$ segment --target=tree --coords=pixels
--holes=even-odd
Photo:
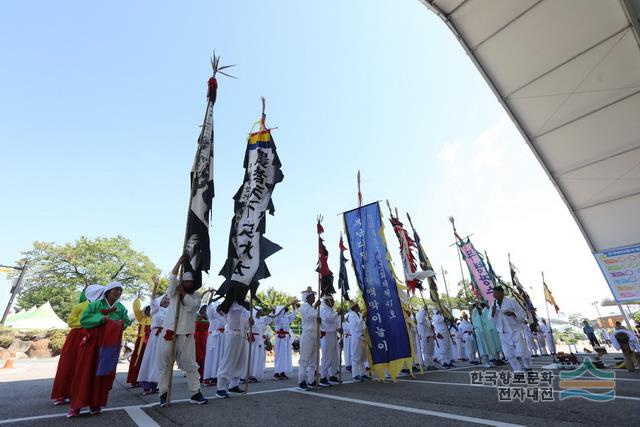
[[[262,301],[262,307],[263,311],[268,312],[276,308],[276,306],[282,305],[283,306],[291,303],[294,299],[294,297],[286,293],[277,290],[273,287],[269,287],[266,291],[260,292],[257,293],[257,297]]]
[[[568,315],[568,322],[572,325],[578,327],[582,327],[583,321],[585,319],[583,314],[581,313],[572,313]]]
[[[106,284],[112,281],[120,281],[123,285],[123,295],[128,296],[136,295],[140,289],[144,295],[150,292],[153,277],[159,275],[160,271],[146,255],[133,249],[130,240],[122,236],[91,239],[83,236],[77,241],[60,245],[52,242],[34,242],[31,250],[22,253],[23,258],[17,261],[18,265],[29,264],[17,302],[19,308],[27,308],[50,301],[54,310],[61,318],[66,319],[72,307],[78,300],[79,291],[91,284]]]

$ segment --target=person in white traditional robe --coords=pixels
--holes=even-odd
[[[549,353],[552,355],[556,355],[556,348],[554,340],[553,333],[551,326],[551,325],[547,324],[546,320],[545,319],[541,319],[542,322],[546,328],[545,327],[544,333],[544,337],[545,343]]]
[[[350,310],[344,315],[343,324],[343,333],[342,338],[343,348],[342,348],[344,360],[345,369],[348,373],[352,371],[352,367],[351,356],[352,350],[351,346],[352,342],[352,335],[349,324],[349,317],[351,312]]]
[[[525,337],[526,342],[532,357],[539,357],[537,353],[538,351],[538,347],[534,338],[530,327],[527,320],[523,320],[523,330]]]
[[[505,297],[504,290],[500,285],[494,288],[494,303],[491,309],[491,317],[494,323],[500,338],[503,352],[514,373],[519,376],[524,374],[524,369],[528,370],[532,367],[530,357],[522,330],[523,326],[523,320],[527,319],[527,315],[523,308],[512,298]]]
[[[547,350],[545,335],[547,326],[539,321],[537,324],[537,331],[534,336],[536,340],[538,346],[540,350],[540,356],[548,356],[549,354]]]
[[[466,345],[465,347],[466,340],[461,330],[460,331],[461,319],[457,324],[457,330],[450,330],[454,338],[455,344],[456,342],[454,359],[462,361],[468,361],[466,353]]]
[[[328,386],[332,383],[340,383],[336,375],[339,370],[337,354],[339,350],[338,345],[338,332],[341,332],[340,327],[340,315],[333,309],[334,301],[332,295],[325,295],[322,299],[322,303],[320,307],[320,319],[321,317],[320,332],[321,336],[320,341],[321,356],[320,371],[320,386]]]
[[[169,302],[169,298],[166,294],[152,300],[150,306],[150,314],[152,318],[152,322],[150,326],[151,330],[138,375],[137,380],[141,385],[143,389],[143,395],[146,395],[158,392],[157,386],[159,381],[158,359],[159,350],[162,343],[163,333],[163,324]]]
[[[365,362],[367,358],[365,346],[365,336],[367,328],[365,321],[360,313],[360,309],[358,303],[353,303],[348,317],[349,321],[349,328],[352,335],[351,350],[352,375],[354,380],[359,381],[363,381],[371,379],[366,373],[365,368]]]
[[[251,382],[257,382],[263,380],[264,376],[264,372],[266,365],[265,339],[266,339],[265,331],[268,319],[264,317],[261,307],[254,307],[254,324],[251,329],[253,340],[251,344],[251,360],[250,373],[247,380]]]
[[[610,337],[613,347],[618,350],[622,351],[624,358],[624,364],[626,369],[630,372],[635,372],[635,366],[640,364],[640,343],[637,336],[631,331],[622,326],[621,322],[616,322],[614,330]]]
[[[309,384],[315,384],[315,371],[318,365],[317,354],[318,356],[318,328],[320,321],[318,310],[320,303],[319,299],[316,303],[316,293],[309,286],[302,294],[302,302],[300,307],[302,332],[300,339],[298,378],[298,389],[305,391],[309,391]]]
[[[203,375],[205,381],[205,385],[210,386],[216,385],[217,381],[217,374],[220,364],[220,360],[224,350],[224,333],[226,320],[225,315],[217,310],[223,301],[210,302],[207,308],[207,316],[209,320],[209,335],[207,340],[207,344],[205,356],[205,365]]]
[[[445,320],[439,310],[435,309],[434,314],[432,318],[437,340],[438,340],[438,354],[439,352],[438,361],[441,363],[442,367],[448,369],[455,366],[453,364],[452,343],[452,339],[449,328],[447,325]]]
[[[191,394],[190,403],[207,404],[207,399],[203,397],[200,388],[200,378],[199,367],[196,361],[194,336],[196,315],[201,305],[201,296],[195,292],[194,275],[190,272],[184,272],[179,283],[177,275],[181,265],[188,265],[189,259],[187,255],[182,255],[169,276],[169,285],[167,293],[170,299],[164,322],[164,334],[159,354],[159,381],[160,407],[166,406],[170,378],[173,374],[173,362],[177,362],[179,368],[185,372],[187,377],[187,385]],[[176,313],[179,309],[178,323],[176,325]]]
[[[224,334],[224,351],[221,358],[217,376],[217,385],[216,398],[229,398],[229,392],[236,394],[245,393],[239,386],[240,379],[246,375],[246,367],[248,351],[248,345],[247,334],[249,330],[249,325],[254,323],[253,318],[250,318],[248,308],[233,301],[226,316],[226,320]],[[218,306],[220,312],[223,306]]]
[[[291,372],[292,368],[292,345],[290,326],[297,316],[297,311],[294,309],[290,311],[289,307],[281,306],[277,306],[274,311],[274,315],[272,321],[274,328],[275,339],[274,346],[274,373],[273,378],[277,380],[284,380],[288,379],[287,374]]]
[[[473,326],[469,320],[468,314],[464,311],[462,314],[462,319],[459,326],[459,334],[463,337],[464,341],[464,347],[465,359],[469,361],[470,363],[475,365],[480,363],[477,356],[477,349],[475,339]]]
[[[423,306],[417,313],[416,317],[418,332],[418,337],[420,344],[420,349],[422,352],[422,358],[426,367],[427,371],[431,371],[439,369],[434,364],[434,358],[435,336],[432,325],[427,312]]]

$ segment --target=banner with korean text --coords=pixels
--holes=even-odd
[[[640,300],[640,245],[636,246],[614,249],[600,253],[595,253],[594,255],[599,265],[601,270],[607,281],[615,299],[618,303]]]
[[[471,242],[469,238],[465,240],[459,240],[457,244],[461,254],[467,265],[471,276],[474,292],[477,296],[485,301],[490,308],[493,304],[494,299],[493,292],[493,282],[482,257],[477,251]]]
[[[384,236],[380,209],[376,202],[344,213],[345,228],[356,278],[365,303],[364,309],[371,352],[372,369],[380,378],[384,378],[384,370],[387,369],[394,380],[406,361],[409,367],[412,363],[412,349],[398,291],[398,286],[395,280]]]

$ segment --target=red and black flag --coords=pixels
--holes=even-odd
[[[317,222],[318,246],[318,260],[316,272],[320,273],[319,274],[320,294],[319,298],[325,295],[333,294],[336,292],[333,285],[334,276],[328,265],[328,250],[327,250],[322,237],[324,230],[321,224],[322,218],[323,217],[319,216]]]
[[[340,265],[338,281],[338,286],[341,291],[342,295],[345,300],[350,301],[348,292],[349,290],[349,286],[346,266],[346,262],[349,260],[345,257],[344,253],[347,249],[344,245],[342,235],[341,235],[339,244],[340,254]]]
[[[185,270],[195,272],[194,277],[197,287],[201,287],[201,271],[209,272],[211,260],[209,229],[214,192],[213,171],[213,156],[214,142],[213,119],[214,106],[216,101],[218,85],[216,75],[221,70],[228,67],[219,67],[219,57],[213,56],[212,61],[213,75],[208,81],[207,104],[190,177],[190,201],[185,236],[184,249],[189,258],[189,263],[185,266]]]
[[[396,211],[396,216],[394,216],[387,200],[387,204],[390,214],[390,221],[399,243],[399,249],[402,262],[405,279],[405,283],[410,293],[415,295],[415,290],[419,285],[421,289],[421,281],[424,275],[417,272],[417,264],[414,252],[417,248],[415,241],[409,236],[398,216]]]
[[[234,301],[243,304],[249,289],[254,298],[260,280],[271,276],[264,260],[282,248],[264,237],[266,230],[266,213],[274,214],[275,210],[272,199],[272,194],[276,185],[283,180],[284,176],[281,170],[281,164],[270,129],[266,127],[263,101],[263,112],[257,132],[251,132],[248,139],[243,165],[245,169],[244,180],[234,197],[234,215],[232,219],[228,249],[228,257],[219,275],[225,276],[225,281],[218,291],[218,295],[226,297],[221,308],[225,313]]]

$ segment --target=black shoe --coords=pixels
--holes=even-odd
[[[209,399],[204,398],[201,392],[199,392],[191,396],[189,403],[199,404],[207,404],[208,400]]]
[[[495,366],[503,366],[507,364],[505,361],[501,360],[496,360],[494,363]]]
[[[435,371],[440,369],[435,366],[429,366],[425,369],[428,371]]]
[[[321,387],[329,387],[332,385],[328,382],[330,381],[325,377],[325,378],[320,379],[320,383],[319,383]]]
[[[341,382],[339,378],[335,376],[332,376],[328,379],[330,383],[335,384],[340,384]]]
[[[372,378],[367,375],[363,375],[359,378],[364,381],[368,380],[372,380],[370,379]]]
[[[319,388],[320,386],[317,381],[313,381],[315,382],[308,384],[309,387]]]
[[[303,382],[299,383],[298,388],[303,391],[310,391],[310,390],[306,382],[307,381],[301,381]]]
[[[470,361],[469,363],[473,365],[478,365],[481,363],[478,361]]]
[[[235,387],[228,389],[228,392],[236,394],[240,394],[244,393],[244,390],[240,389],[240,387],[239,386],[235,386]]]
[[[226,398],[229,398],[229,394],[224,390],[217,390],[216,393],[216,398],[220,398],[222,399]]]
[[[167,393],[165,393],[160,396],[160,407],[165,407],[167,404]]]

